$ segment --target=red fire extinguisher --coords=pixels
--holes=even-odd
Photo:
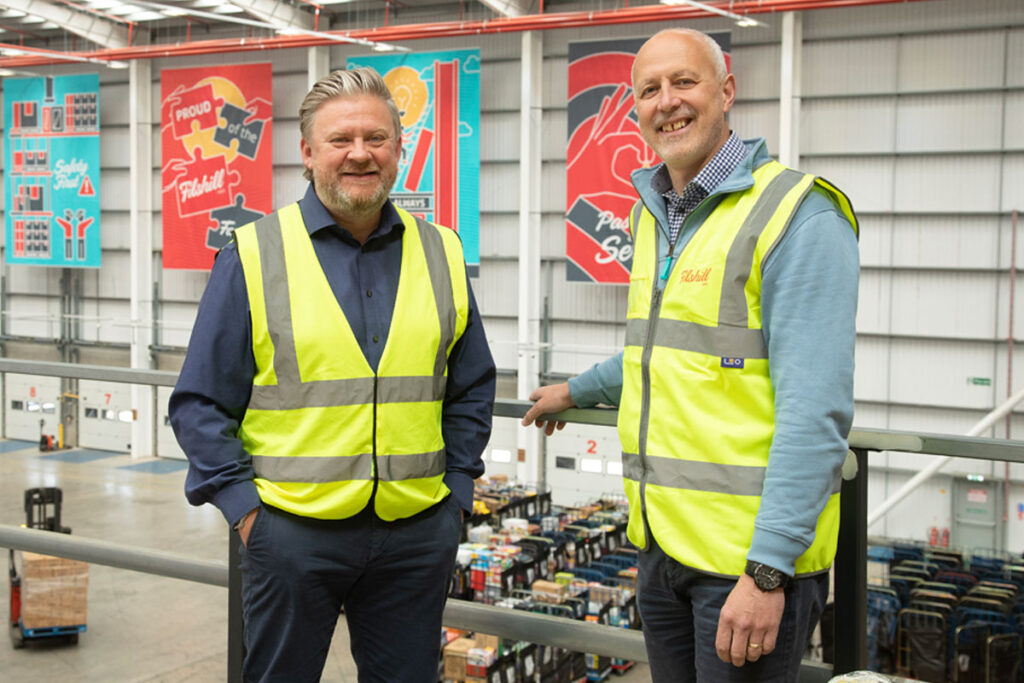
[[[937,527],[934,526],[929,528],[929,546],[936,546],[938,543],[938,538],[939,532]]]
[[[945,548],[949,548],[950,537],[950,533],[948,528],[943,528],[941,536],[941,546]]]

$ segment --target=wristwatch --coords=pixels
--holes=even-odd
[[[752,577],[758,589],[765,592],[771,591],[780,587],[784,588],[789,582],[791,577],[777,569],[764,564],[748,560],[745,569],[746,574]]]

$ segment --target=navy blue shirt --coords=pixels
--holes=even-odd
[[[234,242],[219,252],[199,306],[185,360],[169,404],[170,423],[190,463],[185,485],[186,497],[192,505],[215,504],[231,525],[260,504],[250,457],[236,434],[248,404],[256,369],[252,347],[250,315],[243,270]],[[318,260],[370,366],[376,371],[387,339],[398,288],[404,226],[391,201],[384,205],[379,225],[362,246],[346,229],[337,225],[310,185],[299,206]],[[453,347],[448,360],[448,375],[442,415],[442,430],[447,456],[445,483],[464,510],[472,509],[472,480],[485,471],[480,456],[490,437],[495,388],[495,368],[473,294],[469,288],[469,312],[465,332]]]

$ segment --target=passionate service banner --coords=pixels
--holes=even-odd
[[[403,154],[391,198],[396,205],[427,220],[455,229],[460,235],[470,276],[477,276],[479,267],[479,183],[480,57],[478,48],[426,53],[409,53],[348,57],[347,68],[369,66],[378,71],[386,82],[401,112]]]
[[[5,231],[7,263],[67,267],[101,267],[100,225],[100,162],[99,81],[97,73],[77,75],[3,79],[4,92],[6,193]]]
[[[229,242],[234,229],[272,211],[272,71],[270,63],[162,70],[161,80],[162,198],[163,266],[168,269],[210,269],[217,250]]]
[[[631,68],[636,52],[647,38],[569,43],[566,236],[567,280],[603,283],[628,283],[632,259],[632,245],[628,231],[630,210],[638,198],[629,177],[633,170],[658,164],[659,159],[642,138],[637,123],[631,86]],[[730,33],[711,34],[724,49],[729,64]]]

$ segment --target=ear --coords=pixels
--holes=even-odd
[[[723,112],[725,113],[729,111],[735,102],[736,92],[736,84],[734,75],[730,72],[722,83],[722,88],[724,99],[724,105]]]
[[[300,140],[300,150],[303,163],[306,168],[311,169],[313,165],[312,158],[312,149],[308,142],[303,137]]]

